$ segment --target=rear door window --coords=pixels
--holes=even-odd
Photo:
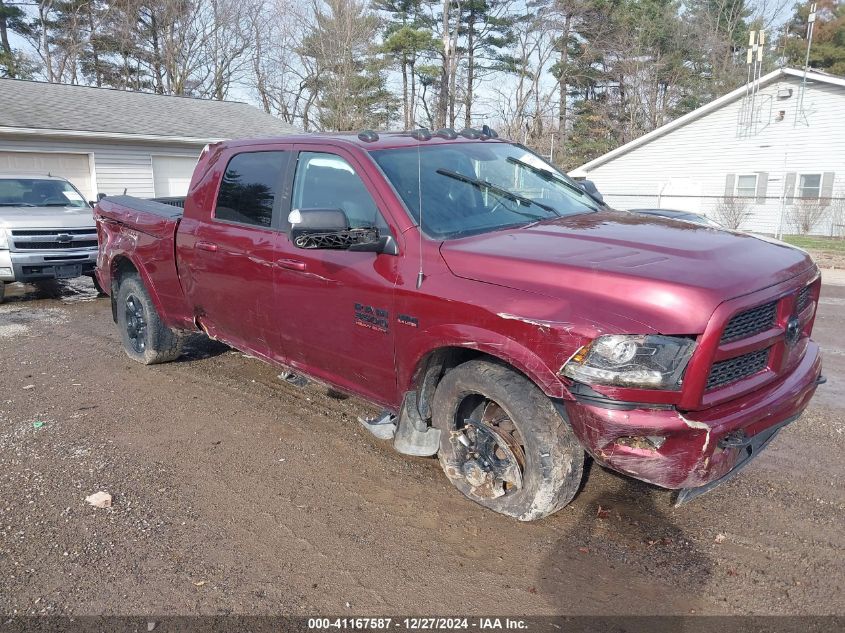
[[[214,215],[215,219],[249,225],[271,228],[274,209],[280,188],[280,184],[289,153],[281,151],[267,151],[265,152],[248,152],[235,155],[230,161],[224,174],[218,194]]]

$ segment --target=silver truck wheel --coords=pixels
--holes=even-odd
[[[128,356],[138,362],[149,365],[171,361],[177,358],[181,353],[182,339],[175,331],[167,327],[162,323],[154,305],[140,279],[135,273],[121,278],[116,300],[117,322],[124,348]]]
[[[482,360],[474,360],[463,364],[448,372],[438,385],[432,403],[433,423],[442,430],[439,457],[441,466],[453,485],[470,499],[494,511],[526,521],[542,518],[565,506],[575,496],[582,478],[584,453],[568,423],[538,387],[525,377],[502,365]]]

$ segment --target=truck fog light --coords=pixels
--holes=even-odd
[[[12,269],[7,267],[0,267],[0,276],[11,276],[12,274]]]
[[[623,436],[614,441],[615,443],[621,446],[646,450],[658,450],[665,442],[666,438],[663,436]]]

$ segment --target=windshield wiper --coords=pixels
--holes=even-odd
[[[474,186],[480,189],[486,189],[490,191],[514,202],[518,202],[524,206],[536,206],[556,216],[562,215],[556,209],[552,207],[515,193],[486,181],[473,178],[460,173],[445,169],[437,169],[436,173]],[[512,210],[515,213],[536,219],[536,215],[522,213],[518,211]]]
[[[29,203],[21,202],[0,202],[0,206],[7,207],[34,207],[37,206]]]
[[[578,186],[556,175],[550,170],[538,167],[512,157],[507,157],[505,161],[525,168],[539,176],[548,182],[554,182],[561,184],[582,196],[589,196],[586,192]]]

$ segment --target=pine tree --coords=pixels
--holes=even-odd
[[[814,0],[817,6],[816,18],[809,62],[811,68],[839,75],[845,75],[845,3],[840,0]],[[803,68],[806,57],[807,42],[806,38],[808,18],[812,2],[807,2],[796,6],[795,12],[787,25],[787,36],[781,43],[786,60],[792,66]]]
[[[471,127],[476,85],[490,72],[501,69],[507,61],[506,48],[513,43],[513,29],[517,16],[509,11],[509,2],[505,0],[464,0],[461,4],[462,15],[458,33],[462,40],[461,47],[466,56],[463,110],[465,127]],[[454,126],[454,98],[451,105],[450,118]]]
[[[18,50],[12,47],[10,41],[10,33],[22,33],[27,32],[26,15],[20,6],[6,4],[5,0],[0,0],[0,76],[15,78],[30,78],[35,70],[34,64]]]
[[[384,35],[384,41],[381,48],[391,59],[400,72],[402,80],[403,121],[406,130],[415,126],[416,116],[417,86],[416,66],[421,56],[426,53],[430,54],[437,49],[438,43],[434,38],[428,21],[421,11],[421,0],[377,0],[373,5],[376,9],[386,12],[389,16]]]
[[[301,49],[302,55],[311,60],[315,69],[312,79],[320,111],[319,124],[323,130],[353,130],[372,127],[378,128],[387,126],[396,109],[395,99],[387,88],[384,73],[385,65],[374,44],[380,24],[377,16],[368,9],[365,2],[358,0],[326,0],[325,7],[319,7],[314,17],[314,25],[304,39]]]

